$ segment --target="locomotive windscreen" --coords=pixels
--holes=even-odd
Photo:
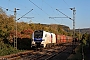
[[[42,38],[43,34],[43,31],[37,30],[39,31],[35,31],[34,34],[34,38]]]

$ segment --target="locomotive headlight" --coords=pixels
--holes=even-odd
[[[33,42],[32,40],[32,44],[35,44],[34,40]]]
[[[42,41],[41,44],[44,44],[44,41]]]
[[[45,39],[42,40],[45,41]]]
[[[40,43],[43,44],[45,43],[45,39],[42,39],[44,40]]]

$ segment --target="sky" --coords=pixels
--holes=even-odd
[[[16,19],[17,19],[20,18],[20,20],[17,21],[20,22],[26,22],[30,23],[31,20],[33,24],[34,23],[49,24],[58,24],[65,25],[69,27],[71,28],[69,29],[73,29],[73,21],[68,18],[55,18],[53,19],[48,17],[67,17],[65,15],[73,19],[73,11],[69,9],[71,8],[74,8],[74,6],[76,11],[75,18],[75,29],[81,28],[79,29],[86,28],[90,28],[90,6],[89,8],[90,4],[90,0],[0,0],[0,8],[1,8],[5,11],[7,15],[14,15],[14,9],[17,8],[15,9],[19,9],[21,10],[16,10]],[[24,17],[30,17],[28,18],[24,18]],[[65,14],[64,16],[62,13],[63,13]],[[57,9],[60,11],[55,10]],[[8,9],[8,11],[5,10]],[[23,18],[21,18],[20,17],[22,17],[23,16]],[[63,12],[61,13],[59,12]]]

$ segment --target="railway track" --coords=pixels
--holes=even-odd
[[[63,55],[64,52],[64,54],[67,53],[71,54],[72,50],[72,47],[70,43],[69,45],[67,44],[62,46],[57,46],[47,49],[43,49],[41,53],[41,51],[37,51],[35,52],[36,54],[32,56],[30,55],[23,58],[20,60],[52,60],[50,59],[54,60],[53,59],[55,60],[55,58],[52,58],[60,54]]]
[[[56,56],[60,55],[60,56],[64,56],[65,57],[64,53],[65,55],[66,53],[70,54],[72,50],[71,42],[70,44],[68,44],[61,46],[55,46],[50,48],[39,50],[32,50],[24,52],[21,52],[17,54],[8,55],[6,56],[0,57],[0,60],[51,60],[58,58]],[[64,57],[60,57],[62,58]],[[55,57],[56,57],[57,58],[55,58]]]

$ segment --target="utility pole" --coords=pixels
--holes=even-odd
[[[26,15],[33,10],[32,8],[29,12],[28,12],[22,16],[20,18],[16,19],[16,10],[20,10],[21,9],[16,9],[15,7],[14,11],[15,21],[15,28],[16,32],[15,30],[14,41],[14,48],[17,49],[17,20],[19,20],[25,16]],[[34,18],[32,17],[25,17],[28,18]]]
[[[75,7],[74,8],[70,8],[72,11],[73,9],[73,19],[68,16],[57,9],[56,10],[58,11],[66,17],[48,17],[51,18],[68,18],[73,21],[73,39],[75,39],[75,16],[76,12]]]
[[[74,50],[75,46],[75,16],[76,12],[75,7],[74,8],[70,8],[72,11],[73,9],[73,20],[72,18],[73,22],[73,38],[72,49],[72,53],[75,54],[75,48]]]
[[[48,17],[51,18],[68,18],[73,21],[73,40],[75,41],[75,16],[76,12],[75,7],[74,8],[70,8],[72,11],[73,9],[73,19],[68,16],[57,9],[56,10],[58,11],[66,17]],[[72,42],[72,50],[74,48],[74,44]],[[73,54],[75,51],[72,51]],[[76,42],[74,42],[74,43],[75,43]]]
[[[73,38],[75,42],[75,17],[76,11],[74,6],[74,8],[70,8],[72,11],[73,9],[73,20],[72,18],[73,22]]]
[[[79,42],[81,38],[80,35],[80,27],[79,29]]]
[[[20,10],[15,8],[14,10],[15,22],[15,31],[16,29],[14,36],[14,48],[17,49],[17,25],[16,14],[16,10]]]
[[[34,9],[32,9],[25,14],[16,20],[18,20],[22,18],[35,18],[33,17],[23,17],[32,11]]]

